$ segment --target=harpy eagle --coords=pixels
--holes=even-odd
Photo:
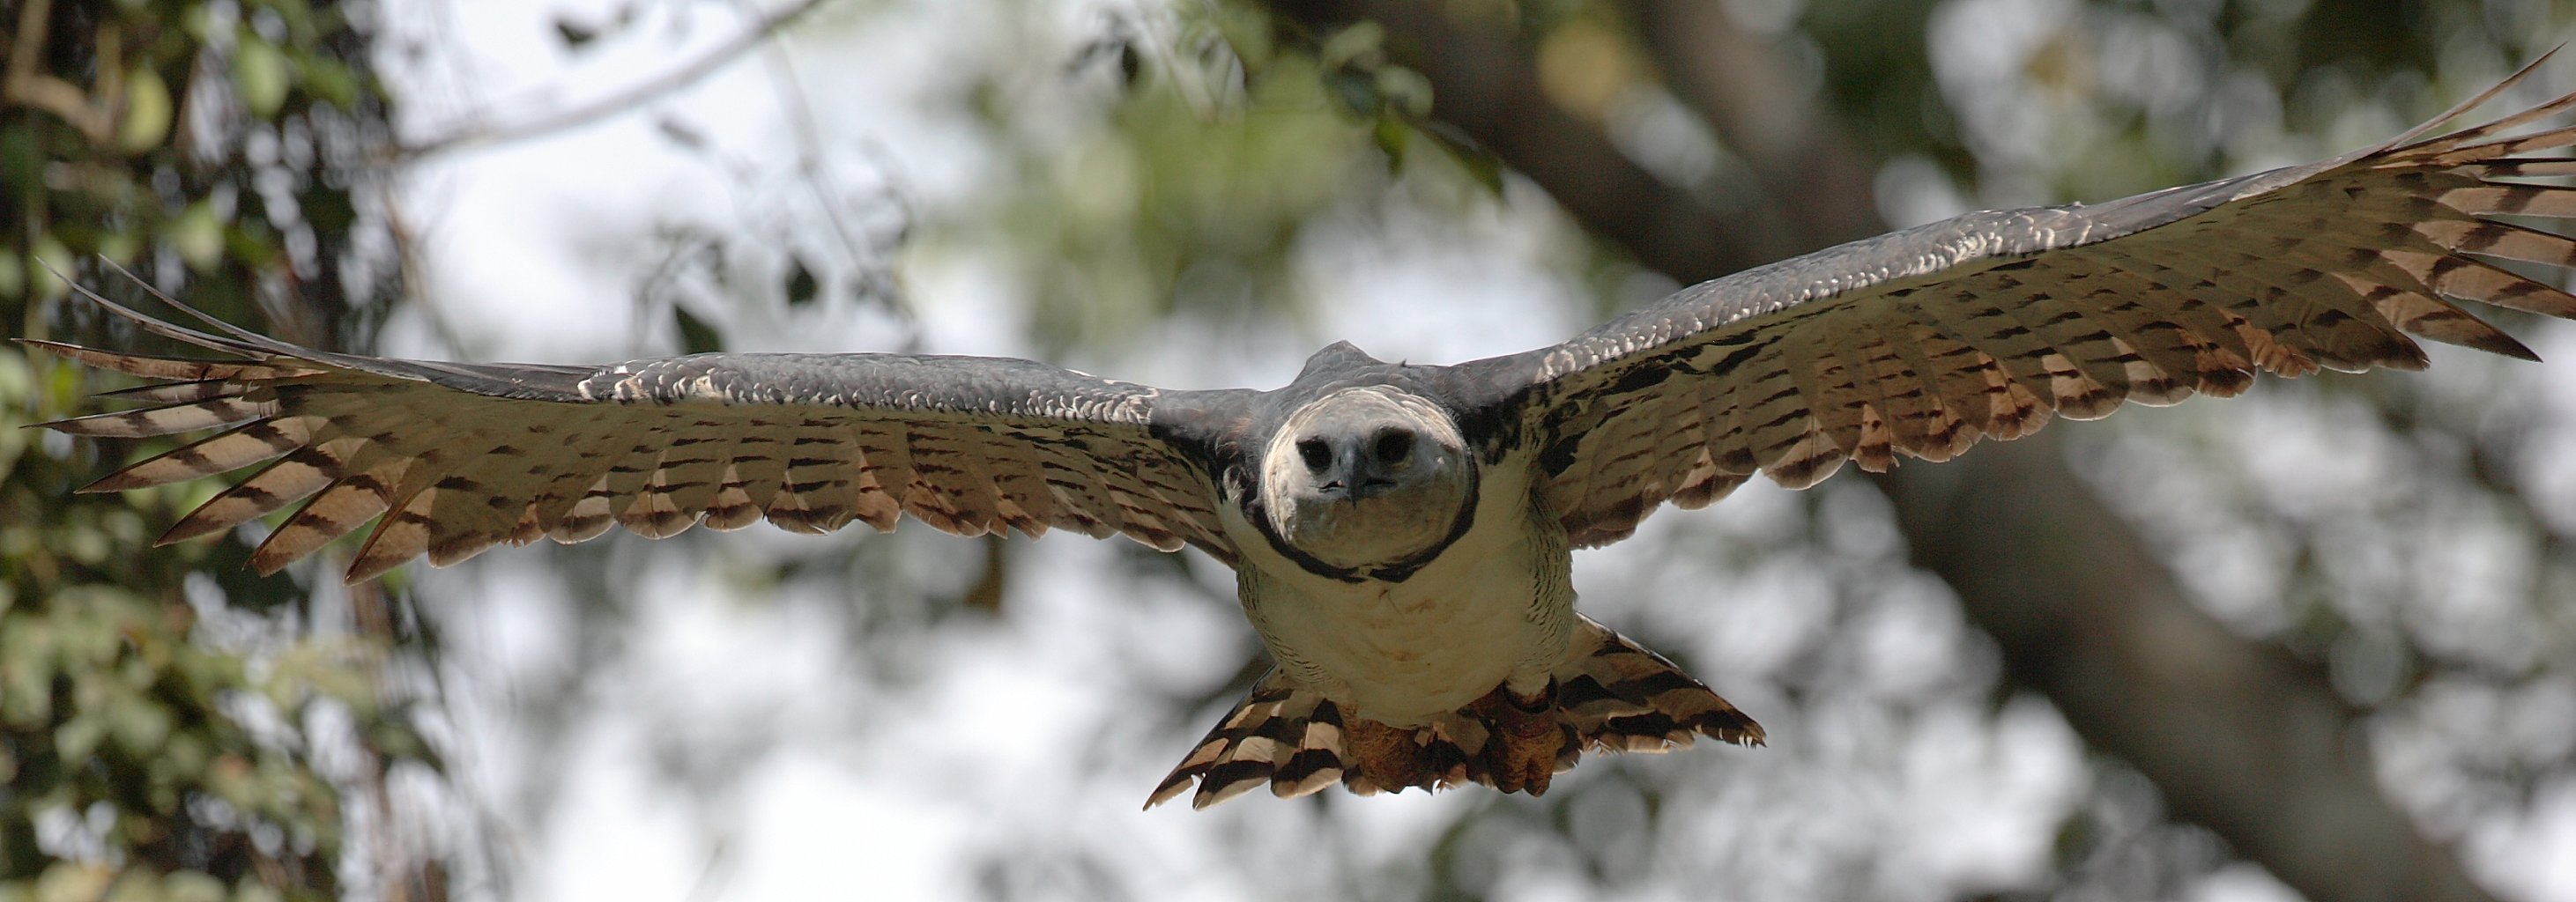
[[[2531,360],[2532,351],[2449,302],[2454,299],[2576,319],[2576,296],[2487,261],[2576,267],[2576,241],[2496,217],[2576,217],[2576,189],[2527,179],[2576,175],[2576,158],[2534,154],[2576,145],[2576,126],[2515,133],[2576,108],[2576,94],[2447,136],[2423,136],[2532,72],[2531,68],[2396,140],[2330,160],[2094,204],[1973,213],[1741,272],[1692,287],[1556,346],[1448,366],[1380,362],[1345,342],[1326,347],[1278,390],[1165,391],[1021,360],[886,354],[705,354],[594,367],[409,361],[312,351],[208,319],[219,335],[179,327],[89,296],[154,333],[223,353],[223,360],[178,359],[27,341],[75,361],[159,381],[109,395],[145,406],[45,424],[72,435],[125,438],[222,431],[114,472],[85,491],[131,490],[266,464],[175,523],[163,543],[221,532],[310,497],[259,544],[251,564],[270,573],[374,521],[346,576],[366,580],[420,555],[446,566],[500,543],[582,542],[618,524],[647,537],[766,521],[805,533],[861,522],[890,531],[906,513],[948,533],[1118,533],[1168,552],[1191,545],[1236,570],[1242,607],[1276,665],[1150,795],[1149,807],[1192,788],[1200,808],[1262,785],[1286,798],[1340,783],[1360,794],[1471,783],[1536,794],[1585,752],[1659,752],[1696,738],[1759,744],[1761,728],[1670,661],[1575,612],[1569,550],[1616,542],[1664,502],[1700,508],[1759,472],[1792,489],[1817,483],[1847,459],[1876,472],[1907,456],[1940,462],[1985,439],[2026,436],[2054,416],[2092,420],[2128,401],[2156,405],[2246,390],[2256,375],[2424,367],[2416,336]]]

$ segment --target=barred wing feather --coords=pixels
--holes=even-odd
[[[1513,397],[1526,440],[1541,444],[1541,495],[1581,547],[1615,542],[1667,499],[1685,508],[1706,505],[1759,472],[1792,489],[1817,483],[1849,459],[1876,473],[1903,456],[1944,461],[1983,438],[2020,438],[2057,416],[2091,420],[2128,401],[2163,406],[2197,393],[2229,397],[2248,388],[2257,370],[2282,375],[2425,366],[2417,337],[2533,360],[2525,346],[2452,303],[2461,299],[2564,318],[2576,316],[2576,295],[2490,263],[2490,258],[2566,268],[2576,264],[2576,240],[2495,217],[2576,217],[2576,189],[2521,179],[2576,175],[2576,158],[2532,155],[2576,145],[2576,126],[2507,134],[2576,109],[2574,94],[2484,125],[2426,140],[2421,136],[2529,74],[2538,64],[2397,140],[2330,160],[2097,204],[1976,213],[1845,245],[1701,284],[1555,347],[1463,365],[1466,377]]]
[[[178,482],[258,466],[257,470],[179,520],[161,540],[166,543],[223,531],[308,498],[254,552],[253,565],[269,573],[375,521],[347,576],[356,582],[422,555],[444,567],[502,542],[585,541],[618,524],[644,537],[668,537],[701,522],[721,530],[765,520],[797,532],[825,532],[855,520],[889,531],[903,514],[962,535],[1064,528],[1099,537],[1119,533],[1166,551],[1191,543],[1230,563],[1235,554],[1216,523],[1214,486],[1183,449],[1192,425],[1155,417],[1167,393],[1016,359],[895,355],[700,355],[595,367],[434,363],[343,355],[303,349],[217,323],[229,336],[198,333],[92,298],[148,329],[237,359],[189,360],[113,352],[42,341],[27,343],[85,364],[161,381],[110,395],[147,406],[45,424],[75,436],[142,437],[221,429],[214,435],[119,470],[84,490],[112,491]]]

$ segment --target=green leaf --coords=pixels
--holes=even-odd
[[[34,280],[34,296],[41,301],[49,301],[67,294],[70,287],[56,273],[69,274],[74,270],[75,261],[72,252],[59,238],[49,232],[38,237],[34,244],[33,256],[38,264],[29,274]]]
[[[674,303],[672,308],[674,321],[680,334],[683,353],[692,354],[717,352],[723,349],[722,341],[716,329],[694,316],[683,306]]]
[[[14,125],[0,129],[0,186],[6,186],[7,197],[14,201],[23,201],[41,196],[44,189],[41,174],[47,159],[39,146],[35,129]]]
[[[423,761],[435,769],[439,766],[434,752],[418,734],[406,724],[396,720],[386,720],[376,724],[368,734],[373,747],[388,758]]]
[[[800,256],[790,256],[791,269],[786,282],[787,300],[791,306],[803,306],[817,299],[820,289],[819,282],[807,266]]]
[[[596,39],[600,33],[599,28],[583,23],[576,22],[567,17],[558,15],[552,24],[561,43],[568,49],[578,50]]]
[[[30,614],[0,620],[10,628],[0,631],[0,722],[22,727],[39,726],[52,716],[52,682],[56,674],[51,628],[36,615]]]
[[[223,902],[227,895],[225,884],[214,877],[199,871],[179,871],[167,875],[163,880],[163,902]]]
[[[1381,57],[1385,34],[1383,27],[1374,21],[1362,20],[1333,34],[1318,51],[1319,60],[1326,69],[1338,69],[1355,64],[1364,68],[1373,68]]]
[[[66,861],[57,861],[46,868],[36,881],[34,897],[39,902],[94,902],[105,894],[115,874],[104,865]]]
[[[1375,73],[1376,92],[1390,108],[1413,120],[1423,120],[1431,115],[1434,97],[1433,87],[1428,78],[1409,68],[1390,64],[1378,68]]]
[[[1276,39],[1269,20],[1265,14],[1246,5],[1226,3],[1205,5],[1198,10],[1212,19],[1204,27],[1212,28],[1248,72],[1257,73],[1264,71],[1277,51]]]
[[[68,719],[55,731],[54,742],[57,754],[67,761],[81,761],[90,757],[106,736],[107,725],[102,717],[84,711]]]
[[[206,741],[196,734],[184,732],[170,738],[169,742],[152,760],[157,768],[167,768],[173,777],[192,783],[201,778],[209,759]]]
[[[217,797],[238,807],[256,808],[261,801],[250,762],[235,754],[228,753],[216,759],[206,773],[205,788]]]
[[[173,100],[167,85],[156,71],[146,66],[137,66],[126,75],[125,117],[118,127],[117,146],[128,153],[142,152],[161,146],[168,134],[174,112]]]
[[[1411,130],[1400,118],[1390,115],[1377,116],[1372,138],[1386,157],[1388,170],[1392,175],[1401,169]]]
[[[233,80],[245,103],[253,114],[263,119],[273,118],[285,103],[290,85],[290,74],[286,59],[276,48],[259,39],[251,32],[244,30],[233,52]]]
[[[95,250],[98,255],[123,264],[131,265],[140,249],[141,245],[136,234],[131,231],[118,230],[99,235],[95,243]]]
[[[130,868],[117,875],[105,902],[157,902],[166,898],[161,880],[151,872],[138,868]]]
[[[1383,110],[1383,98],[1378,94],[1376,80],[1365,72],[1336,69],[1324,74],[1324,81],[1334,97],[1348,113],[1359,116],[1375,117]]]
[[[306,92],[316,99],[345,111],[354,111],[358,105],[361,92],[358,77],[347,65],[335,59],[310,55],[299,55],[294,59],[295,67],[301,76],[300,83]]]
[[[118,744],[128,752],[140,757],[150,756],[158,751],[169,737],[174,720],[166,708],[143,697],[138,696],[121,699],[110,706],[107,712],[111,731]]]
[[[276,889],[263,882],[255,874],[243,877],[235,887],[233,899],[237,902],[283,902],[283,898]]]
[[[192,269],[201,272],[211,272],[222,263],[225,241],[222,225],[210,201],[200,201],[190,205],[168,224],[167,234],[173,248]]]

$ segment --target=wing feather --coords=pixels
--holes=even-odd
[[[222,430],[116,471],[85,490],[142,489],[266,464],[174,523],[164,542],[218,533],[306,500],[253,552],[253,566],[271,572],[373,522],[347,574],[364,580],[422,555],[443,567],[504,542],[583,541],[616,526],[656,539],[694,527],[741,528],[762,517],[789,530],[820,532],[858,521],[889,531],[904,514],[961,535],[1068,528],[1094,537],[1120,533],[1165,551],[1191,543],[1231,562],[1202,448],[1224,438],[1203,414],[1241,392],[1168,393],[1023,361],[900,355],[701,355],[597,367],[432,363],[314,352],[226,326],[218,336],[153,319],[91,296],[152,333],[242,358],[229,361],[155,357],[32,340],[27,344],[88,365],[167,381],[109,394],[144,406],[45,424],[65,433],[103,438],[143,438]],[[1197,396],[1183,412],[1157,418],[1158,403],[1175,393]]]
[[[2576,93],[2447,135],[2426,135],[2534,70],[2529,66],[2502,85],[2389,143],[2314,163],[2097,204],[1973,213],[1705,282],[1555,347],[1461,365],[1457,384],[1477,389],[1539,449],[1539,495],[1581,547],[1617,540],[1666,499],[1695,505],[1757,471],[1792,489],[1814,484],[1849,459],[1875,472],[1906,456],[1943,461],[1983,439],[2027,436],[2055,416],[2091,420],[2132,401],[2162,406],[2196,394],[2235,395],[2260,371],[2291,377],[2325,369],[2421,368],[2427,361],[2418,337],[2528,359],[2529,348],[2453,303],[2464,301],[2576,319],[2576,295],[2498,262],[2576,269],[2576,238],[2524,221],[2576,218],[2576,187],[2518,180],[2576,176],[2576,156],[2530,156],[2576,146],[2576,125],[2539,125],[2576,110]]]

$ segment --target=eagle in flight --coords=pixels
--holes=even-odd
[[[219,335],[183,328],[89,297],[154,333],[223,353],[225,360],[177,359],[28,341],[71,360],[159,381],[110,394],[145,406],[45,424],[70,435],[122,438],[222,431],[113,472],[85,491],[133,490],[266,464],[177,521],[163,543],[222,532],[310,497],[261,541],[250,562],[270,573],[374,521],[346,576],[363,581],[420,556],[447,566],[500,543],[583,542],[618,524],[649,538],[768,522],[804,533],[860,522],[889,531],[907,514],[952,534],[1116,533],[1168,552],[1191,546],[1235,569],[1243,609],[1276,665],[1150,795],[1149,807],[1191,790],[1200,808],[1263,785],[1282,798],[1340,783],[1359,794],[1474,783],[1537,794],[1585,752],[1653,752],[1708,738],[1757,745],[1761,727],[1671,662],[1575,611],[1569,551],[1619,541],[1663,503],[1701,508],[1758,473],[1792,489],[1817,483],[1847,459],[1879,472],[1903,455],[1941,462],[1985,438],[2019,438],[2049,421],[2246,390],[2256,375],[2424,367],[2419,337],[2531,360],[2531,350],[2451,303],[2457,299],[2576,319],[2576,296],[2488,261],[2576,267],[2576,240],[2497,217],[2576,217],[2576,189],[2544,181],[2576,171],[2576,126],[2524,128],[2576,108],[2576,94],[2446,136],[2425,135],[2529,74],[2537,64],[2403,137],[2333,159],[2096,204],[1977,212],[1737,273],[1689,288],[1559,345],[1454,365],[1388,363],[1337,342],[1278,390],[1167,391],[1020,360],[887,354],[704,354],[595,367],[410,361],[306,350],[207,318]]]

